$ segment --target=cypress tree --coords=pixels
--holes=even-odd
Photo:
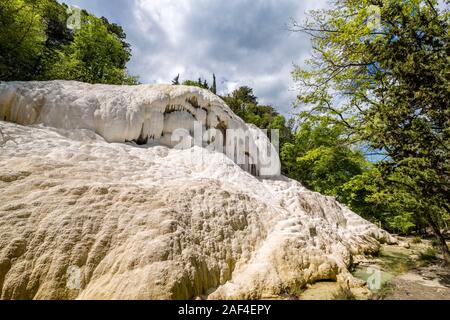
[[[211,90],[214,94],[218,94],[217,93],[216,77],[215,74],[213,74],[213,83],[211,89]]]
[[[179,85],[180,83],[179,84],[179,79],[180,75],[178,74],[172,81],[172,85]]]

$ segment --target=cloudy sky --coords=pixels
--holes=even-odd
[[[301,34],[288,32],[287,28],[291,18],[302,20],[307,10],[326,6],[326,0],[92,0],[61,0],[69,4],[84,8],[98,16],[106,16],[110,21],[122,25],[127,34],[127,40],[131,43],[133,56],[128,66],[130,73],[139,77],[142,83],[169,83],[179,73],[181,80],[205,78],[210,82],[214,71],[218,81],[218,90],[222,93],[226,93],[241,85],[247,85],[253,88],[261,103],[271,104],[286,115],[291,114],[295,95],[294,85],[290,75],[294,63],[300,64],[310,53],[309,39]]]

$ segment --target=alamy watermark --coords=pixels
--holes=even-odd
[[[367,273],[371,275],[367,278],[367,284],[369,289],[372,291],[377,291],[381,289],[381,280],[382,274],[380,268],[376,266],[369,266],[367,269]]]
[[[9,141],[11,141],[16,144],[18,143],[11,137],[3,132],[2,128],[0,126],[0,146],[4,145]]]
[[[77,266],[72,265],[68,267],[66,274],[66,287],[71,290],[80,290],[81,288],[81,269]]]
[[[75,31],[79,30],[81,27],[81,10],[79,7],[70,5],[67,9],[66,12],[69,16],[66,22],[66,25],[68,29]]]
[[[368,18],[366,24],[368,28],[371,32],[375,32],[381,28],[381,9],[379,6],[375,5],[371,5],[367,7]]]
[[[195,121],[192,129],[180,128],[174,130],[171,134],[169,143],[174,149],[185,150],[197,146],[202,147],[200,159],[197,154],[189,159],[196,164],[202,163],[207,165],[212,164],[210,159],[209,152],[220,152],[247,171],[257,176],[278,176],[281,172],[281,165],[279,157],[279,129],[270,130],[252,129],[237,128],[239,129],[222,129],[214,128],[206,129],[201,122]]]

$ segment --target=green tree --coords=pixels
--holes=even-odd
[[[46,35],[42,15],[42,1],[7,0],[0,3],[0,80],[28,80],[33,79],[35,72],[35,68],[45,47]]]
[[[131,55],[130,45],[124,40],[126,36],[121,26],[110,22],[105,17],[97,18],[84,11],[82,13],[82,24],[81,29],[74,32],[67,27],[68,14],[66,5],[60,4],[55,0],[5,0],[0,3],[0,76],[0,80],[42,80],[63,79],[84,81],[94,83],[133,84],[138,81],[126,73],[126,65]]]
[[[180,76],[179,73],[172,81],[172,85],[178,85],[180,84],[179,80]]]
[[[102,17],[99,19],[101,19],[103,23],[107,28],[108,32],[117,36],[117,37],[120,41],[125,52],[126,51],[131,57],[131,48],[130,44],[126,41],[126,34],[121,26],[115,23],[110,23],[106,17]],[[126,65],[122,66],[125,67],[125,66]]]
[[[203,79],[199,78],[198,81],[190,80],[186,80],[181,84],[188,86],[193,86],[205,89],[210,90],[210,89],[206,80],[201,80]]]
[[[267,134],[271,139],[271,130],[278,130],[279,136],[279,145],[280,149],[287,143],[292,143],[293,137],[293,121],[286,121],[285,117],[281,115],[271,106],[258,104],[257,97],[253,94],[253,89],[247,86],[243,86],[238,88],[231,93],[223,97],[222,97],[229,107],[240,117],[247,123],[253,124],[261,129],[267,129]],[[287,166],[289,165],[287,162],[282,164],[282,172],[288,174]]]
[[[213,76],[213,83],[211,87],[211,89],[212,93],[217,94],[217,90],[216,77],[214,73]]]
[[[204,88],[203,83],[199,83],[199,81],[190,80],[186,80],[182,82],[182,85],[198,87],[200,88]]]
[[[107,25],[100,19],[90,15],[83,15],[81,28],[75,32],[73,41],[62,50],[58,52],[58,57],[48,74],[52,78],[84,81],[90,83],[131,84],[136,83],[136,79],[127,75],[125,67],[127,62],[130,58],[130,53],[124,49],[122,41],[116,34],[109,31]]]
[[[253,89],[247,86],[242,86],[222,98],[231,109],[246,122],[253,124],[262,129],[268,129],[268,136],[273,128],[279,130],[280,146],[280,156],[282,164],[282,173],[301,182],[310,189],[329,195],[336,196],[342,201],[349,192],[343,190],[344,185],[357,176],[369,169],[371,165],[365,158],[363,153],[356,148],[352,148],[346,136],[346,128],[335,124],[332,120],[327,121],[323,118],[310,116],[307,120],[300,123],[298,127],[295,127],[293,118],[288,121],[271,106],[259,105],[257,97],[253,94]],[[364,212],[365,207],[371,207],[372,204],[364,203],[360,211]]]
[[[400,186],[386,182],[380,170],[375,166],[369,170],[360,175],[356,176],[347,182],[342,188],[342,201],[346,203],[349,207],[360,214],[364,217],[375,222],[381,222],[384,228],[390,231],[402,234],[409,234],[413,229],[418,233],[424,233],[427,224],[421,215],[416,214],[417,210],[421,207],[420,198],[415,198],[413,194],[407,189],[406,190]]]
[[[438,241],[446,261],[450,261],[450,252],[441,231],[449,217],[450,203],[449,195],[450,187],[450,141],[449,137],[450,107],[449,18],[448,2],[444,9],[440,9],[435,0],[388,0],[335,0],[333,9],[312,12],[308,21],[301,25],[294,23],[293,29],[311,35],[314,55],[304,68],[297,67],[293,75],[300,84],[299,102],[312,113],[344,126],[354,141],[365,141],[372,149],[381,150],[387,154],[387,159],[376,165],[383,179],[383,192],[396,200],[397,211],[415,215],[414,220],[421,219],[425,220]]]
[[[235,99],[244,103],[251,103],[256,105],[258,104],[257,97],[253,94],[253,89],[247,86],[242,86],[232,92],[231,97]]]
[[[346,183],[354,177],[360,175],[370,167],[370,163],[366,160],[363,153],[359,150],[354,150],[348,144],[348,140],[343,137],[344,130],[341,126],[331,125],[327,121],[319,120],[308,120],[301,123],[293,141],[285,144],[281,147],[280,156],[283,164],[284,172],[290,177],[302,182],[308,188],[326,195],[335,196],[342,201],[344,195],[342,188]]]

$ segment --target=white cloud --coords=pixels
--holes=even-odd
[[[301,21],[305,10],[324,7],[326,0],[222,0],[213,1],[205,0],[90,0],[67,0],[99,16],[106,16],[109,20],[120,24],[124,27],[133,50],[133,57],[129,64],[129,68],[132,74],[139,75],[141,81],[145,83],[163,82],[168,83],[179,73],[183,79],[207,78],[210,82],[213,72],[217,75],[220,92],[230,91],[241,85],[251,86],[261,102],[273,105],[286,114],[290,114],[292,102],[296,99],[291,76],[292,63],[299,63],[310,52],[309,40],[304,35],[291,33],[286,29],[291,17]]]

